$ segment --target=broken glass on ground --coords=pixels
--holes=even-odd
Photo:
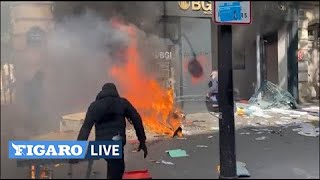
[[[297,108],[297,103],[290,93],[278,87],[274,84],[268,81],[266,81],[262,83],[262,85],[254,94],[249,100],[249,104],[252,105],[260,107],[262,109],[280,108],[295,109]]]

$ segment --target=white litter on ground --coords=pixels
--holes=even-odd
[[[301,127],[294,129],[291,130],[296,131],[298,132],[298,134],[310,137],[318,137],[319,135],[319,128],[315,128],[315,126],[309,123],[303,123],[303,124],[299,126]]]
[[[290,117],[297,118],[301,117],[301,115],[291,114]]]
[[[197,145],[198,148],[207,148],[209,146],[203,145]]]
[[[291,120],[293,118],[289,117],[282,117],[279,119]]]
[[[264,136],[260,137],[254,139],[259,141],[262,140],[266,140],[268,138]]]
[[[306,107],[302,108],[302,110],[315,112],[319,112],[320,110],[319,106],[313,106],[309,107]]]
[[[253,112],[252,115],[259,117],[268,118],[272,118],[272,116],[266,114],[262,111],[255,111],[257,112]]]
[[[210,130],[219,130],[219,127],[211,127]]]
[[[287,115],[299,115],[303,116],[304,115],[308,115],[308,114],[307,112],[303,112],[291,110],[280,109],[276,108],[272,108],[271,111],[271,112]]]
[[[249,132],[241,132],[240,135],[249,135],[251,133]]]
[[[156,161],[157,164],[161,164],[170,165],[176,165],[174,163],[162,160],[158,161]]]

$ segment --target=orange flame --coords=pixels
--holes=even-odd
[[[117,21],[111,21],[114,27],[127,33],[131,39],[125,52],[126,64],[119,66],[112,66],[109,73],[115,80],[122,90],[122,95],[130,101],[135,106],[142,117],[144,126],[149,130],[159,134],[165,134],[173,136],[177,133],[176,130],[181,126],[181,120],[178,118],[173,118],[172,114],[175,107],[174,102],[173,89],[168,90],[162,87],[158,82],[143,71],[139,65],[142,60],[138,50],[136,29],[132,26],[123,25],[123,24]]]

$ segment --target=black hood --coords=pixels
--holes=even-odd
[[[98,100],[108,97],[120,97],[116,87],[115,84],[111,83],[107,83],[103,85],[102,89],[98,94],[96,98],[96,100]]]

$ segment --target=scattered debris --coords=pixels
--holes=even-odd
[[[278,135],[282,136],[282,130],[280,129],[279,131],[275,131],[273,130],[270,132],[268,133],[276,134],[280,134]]]
[[[257,129],[251,129],[252,131],[259,132],[261,130]]]
[[[277,125],[283,126],[286,127],[298,125],[300,125],[304,122],[301,120],[287,120],[283,119],[279,121],[277,121],[273,122]]]
[[[315,128],[315,126],[309,123],[305,123],[301,125],[301,127],[295,129],[291,129],[294,131],[298,131],[298,134],[310,137],[318,137],[319,135],[319,128]]]
[[[219,127],[211,127],[210,130],[219,130]]]
[[[269,125],[269,123],[265,121],[260,121],[262,122],[258,122],[255,124],[262,125]]]
[[[259,140],[258,141],[267,139],[267,137],[263,136],[261,137],[255,138],[255,140]]]
[[[280,117],[280,119],[291,120],[293,118],[289,117]]]
[[[241,135],[245,135],[243,134],[248,135],[251,133],[249,132],[243,132],[241,133],[239,134]]]
[[[176,165],[174,163],[162,160],[158,160],[160,161],[155,161],[155,163],[159,164],[172,165]]]
[[[301,115],[297,114],[291,114],[290,117],[297,118],[301,117]]]
[[[274,130],[266,129],[260,129],[260,131],[264,131],[271,132]]]
[[[246,167],[246,164],[242,162],[238,161],[236,162],[237,172],[237,176],[240,177],[250,177],[250,174]]]
[[[244,116],[248,114],[248,111],[247,113],[246,109],[239,107],[238,107],[236,111],[236,115],[240,116]]]
[[[182,133],[186,136],[191,135],[191,132],[186,130],[182,130],[184,131]]]
[[[309,115],[307,117],[308,120],[319,120],[319,116]]]
[[[282,114],[287,115],[298,115],[302,116],[307,115],[309,114],[306,112],[297,111],[293,110],[282,109],[276,108],[271,108],[271,112]]]
[[[255,134],[262,134],[264,132],[258,132]]]
[[[319,106],[309,106],[311,107],[308,107],[300,108],[305,111],[318,112],[320,111],[320,110]]]
[[[208,136],[208,140],[209,139],[213,138],[213,136]]]
[[[261,86],[256,92],[249,100],[249,104],[253,105],[258,106],[263,109],[267,109],[276,107],[279,108],[285,108],[296,109],[297,107],[297,103],[290,93],[289,92],[282,89],[276,85],[268,81],[264,81]]]
[[[253,112],[252,115],[259,117],[268,118],[272,118],[272,116],[266,114],[262,111],[256,111],[258,112]]]
[[[194,120],[191,122],[207,122],[204,120]]]
[[[209,146],[203,145],[197,145],[198,148],[207,148]]]
[[[184,157],[189,156],[186,152],[185,150],[180,149],[176,149],[174,150],[170,150],[166,151],[170,156],[171,157],[175,158],[180,157]]]

